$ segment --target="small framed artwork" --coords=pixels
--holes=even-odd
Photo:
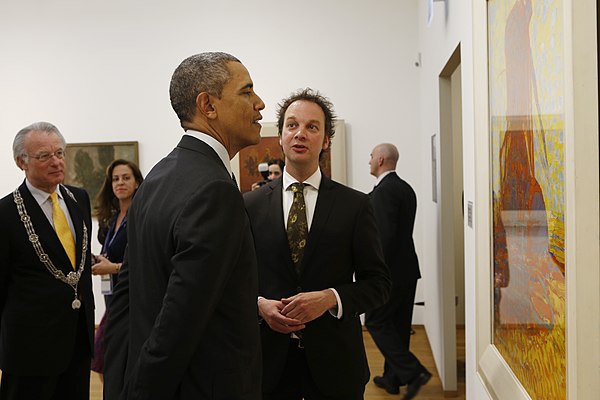
[[[77,143],[67,144],[65,157],[66,169],[64,183],[70,185],[84,188],[88,192],[92,205],[105,179],[106,169],[111,162],[116,159],[124,159],[139,164],[138,147],[138,141],[130,141],[126,142]]]

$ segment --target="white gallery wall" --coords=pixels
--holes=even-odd
[[[418,22],[419,52],[421,52],[419,117],[420,123],[420,146],[424,151],[430,147],[431,135],[437,134],[439,147],[440,125],[440,75],[455,51],[460,45],[460,74],[462,107],[462,146],[464,205],[475,199],[475,178],[473,92],[474,88],[473,65],[473,15],[471,2],[447,1],[433,1],[433,17],[428,24],[429,9],[427,0],[418,3]],[[427,252],[421,253],[421,261],[426,267],[425,301],[427,305],[425,317],[425,324],[433,353],[440,376],[444,376],[445,368],[442,355],[446,352],[455,350],[444,348],[443,310],[445,301],[440,295],[443,290],[441,249],[442,251],[440,217],[441,211],[440,202],[421,201],[421,212],[423,217],[420,221],[423,235],[427,238]],[[464,286],[465,290],[464,297],[465,310],[466,376],[467,398],[479,400],[491,398],[484,387],[476,370],[476,314],[475,281],[476,276],[475,253],[475,231],[464,222]],[[424,173],[424,179],[431,181],[432,168],[431,157],[421,157],[421,169]],[[431,199],[431,185],[424,185],[420,196]],[[438,181],[441,172],[438,162]],[[438,158],[441,151],[437,148]]]
[[[471,36],[471,2],[435,2],[432,27],[427,27],[427,1],[407,0],[306,0],[300,3],[274,0],[228,0],[213,2],[203,0],[145,1],[20,0],[0,2],[0,144],[2,176],[0,194],[9,194],[24,178],[12,160],[12,140],[17,130],[39,119],[55,123],[69,142],[139,141],[140,166],[144,174],[177,144],[182,132],[168,99],[168,85],[173,70],[186,56],[205,51],[226,51],[240,58],[249,70],[257,92],[266,104],[263,121],[274,121],[277,102],[292,91],[307,86],[320,90],[333,101],[338,115],[346,121],[347,185],[368,193],[374,182],[367,165],[371,148],[382,141],[396,144],[401,153],[397,172],[415,188],[419,203],[415,229],[415,240],[423,275],[415,300],[426,302],[426,307],[416,307],[414,323],[424,323],[437,363],[441,358],[441,308],[439,272],[439,209],[431,200],[431,135],[439,130],[438,75],[457,45],[462,44],[463,146],[465,200],[473,198],[473,152]],[[473,232],[465,227],[465,281],[474,288]],[[471,385],[469,399],[487,398],[476,379],[472,356],[467,345],[467,383]],[[467,291],[467,344],[473,337],[468,324],[474,322],[473,289]],[[97,296],[97,321],[103,313],[103,301]]]
[[[374,2],[307,0],[301,3],[262,0],[254,2],[231,0],[217,2],[181,0],[171,2],[119,1],[24,0],[17,2],[0,1],[0,150],[4,155],[0,160],[3,171],[0,193],[7,194],[23,180],[23,174],[12,161],[12,140],[19,129],[34,121],[45,120],[56,124],[69,142],[139,141],[140,166],[144,174],[177,144],[182,132],[169,103],[168,86],[173,69],[187,56],[204,51],[224,51],[236,55],[249,68],[257,92],[266,103],[263,121],[274,121],[277,102],[296,89],[309,86],[321,91],[333,101],[338,115],[346,121],[348,185],[368,193],[374,182],[368,171],[369,152],[375,144],[386,141],[398,145],[401,155],[398,172],[415,187],[421,204],[430,185],[429,177],[423,170],[423,157],[428,157],[428,147],[421,148],[419,124],[419,69],[415,65],[417,54],[417,1],[378,0]],[[415,235],[417,250],[422,258],[429,249],[429,242],[423,239],[424,207],[418,211]],[[415,323],[423,323],[423,307],[416,307]],[[103,301],[97,297],[97,319],[103,314]],[[423,300],[424,275],[416,300]]]

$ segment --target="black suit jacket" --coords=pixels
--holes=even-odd
[[[251,400],[260,399],[260,345],[257,317],[257,269],[252,234],[239,190],[214,150],[200,140],[186,135],[172,152],[154,167],[138,190],[128,214],[128,250],[110,308],[106,332],[107,347],[105,371],[105,398],[112,400],[118,398],[123,370],[125,378],[121,399],[228,399]]]
[[[269,299],[279,299],[299,293],[334,288],[339,292],[343,308],[343,317],[338,320],[328,312],[306,325],[303,334],[305,352],[313,378],[323,393],[334,396],[355,395],[362,392],[370,376],[362,339],[362,329],[359,315],[384,303],[388,296],[390,288],[389,272],[384,262],[371,206],[368,196],[333,181],[323,176],[319,190],[314,214],[302,263],[302,274],[297,277],[292,263],[283,219],[282,198],[282,179],[275,180],[257,190],[245,194],[244,198],[254,235],[259,269],[259,295]],[[272,391],[279,380],[287,355],[290,337],[271,330],[267,323],[261,323],[263,354],[263,391]]]
[[[79,281],[78,292],[82,305],[81,310],[73,310],[74,290],[68,285],[54,278],[37,256],[20,219],[12,193],[0,200],[0,287],[0,368],[15,375],[44,376],[54,375],[65,371],[75,350],[91,353],[94,330],[94,301],[92,292],[90,240],[92,235],[89,197],[83,189],[67,186],[76,198],[75,202],[61,186],[61,191],[67,205],[76,233],[76,259],[79,266],[82,254],[83,225],[87,227],[88,238],[84,271]],[[51,224],[24,182],[19,188],[26,209],[43,249],[58,269],[66,275],[73,270],[70,261]],[[79,314],[86,319],[89,348],[75,349]]]
[[[399,287],[407,282],[416,282],[421,276],[413,239],[413,231],[416,213],[417,201],[415,193],[409,184],[399,177],[396,172],[392,172],[383,178],[370,194],[380,234],[385,260],[390,269],[394,286]]]

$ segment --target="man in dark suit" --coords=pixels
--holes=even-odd
[[[241,195],[231,173],[230,161],[243,147],[260,142],[260,121],[264,103],[254,91],[249,73],[237,58],[225,53],[202,53],[185,59],[174,72],[170,88],[171,103],[185,132],[177,147],[154,167],[137,191],[128,215],[128,251],[110,308],[106,333],[105,398],[138,399],[223,399],[260,400],[260,346],[257,317],[257,270],[252,235]]]
[[[19,131],[13,141],[13,154],[18,167],[25,172],[25,181],[11,194],[0,200],[0,307],[0,367],[3,373],[0,388],[0,399],[80,400],[89,398],[90,363],[94,330],[94,302],[92,293],[90,240],[91,228],[90,202],[87,193],[82,189],[61,185],[65,172],[65,139],[54,125],[46,122],[37,122]]]
[[[263,352],[263,400],[331,400],[362,400],[369,373],[363,342],[360,314],[383,304],[387,299],[390,288],[389,272],[384,262],[371,205],[367,196],[323,176],[319,168],[320,154],[329,148],[334,133],[332,104],[317,92],[305,88],[281,102],[278,112],[278,125],[280,141],[285,157],[284,175],[254,191],[245,194],[244,198],[252,226],[259,265],[259,311],[262,318],[261,333]]]
[[[377,183],[370,196],[374,209],[386,263],[390,268],[392,279],[392,290],[390,299],[385,305],[366,314],[365,324],[385,359],[384,375],[374,377],[374,383],[392,394],[398,394],[400,386],[408,385],[404,400],[412,399],[432,376],[413,354],[409,350],[411,326],[417,281],[421,276],[412,236],[416,212],[416,196],[411,186],[399,177],[395,171],[398,158],[398,151],[394,145],[385,143],[375,147],[371,153],[370,166],[370,173],[377,178]]]

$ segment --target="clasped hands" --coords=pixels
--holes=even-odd
[[[261,297],[258,301],[259,314],[267,323],[272,330],[283,334],[287,334],[301,330],[305,328],[305,324],[319,317],[328,310],[337,306],[337,301],[332,289],[326,289],[321,291],[307,292],[300,293],[290,297],[279,300],[272,300]]]

